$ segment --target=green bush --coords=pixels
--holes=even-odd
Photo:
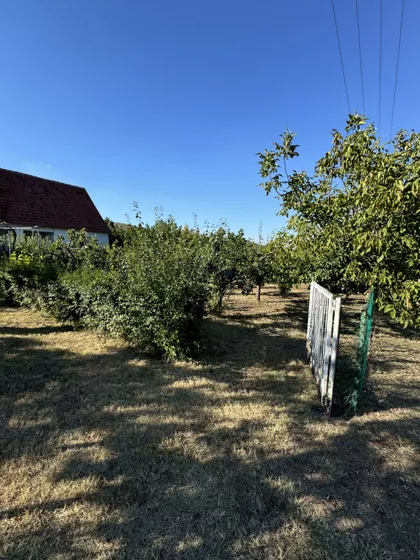
[[[42,248],[32,241],[21,243],[4,265],[3,274],[9,285],[3,290],[11,294],[15,302],[47,313],[62,321],[68,321],[97,331],[107,336],[120,336],[130,343],[155,352],[169,359],[189,356],[197,346],[201,319],[205,313],[209,294],[208,280],[209,244],[198,232],[180,228],[171,218],[167,221],[159,220],[152,226],[143,226],[134,230],[129,244],[123,247],[102,248],[84,232],[69,232],[69,243],[58,241]]]
[[[216,230],[206,234],[210,252],[208,266],[210,295],[209,306],[210,312],[219,313],[223,310],[224,303],[234,287],[239,288],[243,294],[248,295],[256,285],[263,285],[269,278],[271,271],[271,256],[264,245],[255,242],[246,238],[242,229],[235,233],[229,230],[225,224]]]
[[[229,295],[238,279],[242,277],[243,268],[241,259],[244,254],[244,247],[247,241],[244,237],[242,230],[237,234],[230,231],[225,224],[216,230],[208,232],[206,236],[209,251],[208,256],[208,278],[210,294],[209,303],[209,310],[214,313],[219,313],[222,311],[225,298]]]
[[[8,279],[6,273],[2,270],[0,270],[0,305],[6,304],[10,301],[8,291],[8,283],[9,285]]]
[[[128,237],[121,243],[114,243],[112,247],[103,248],[84,232],[69,231],[67,244],[62,240],[47,244],[39,243],[37,239],[19,240],[4,269],[6,291],[17,304],[26,305],[51,315],[61,321],[70,321],[77,325],[96,330],[106,336],[119,336],[131,343],[159,354],[168,359],[191,356],[199,341],[201,320],[207,311],[221,311],[224,299],[234,286],[240,286],[248,293],[256,283],[262,284],[266,280],[270,256],[263,246],[246,239],[242,231],[236,234],[224,228],[200,234],[199,229],[180,228],[172,218],[166,221],[158,218],[153,226],[142,225],[130,228]]]
[[[23,252],[19,253],[11,253],[9,260],[3,262],[2,273],[4,289],[7,298],[10,302],[33,307],[37,307],[36,303],[39,297],[39,293],[44,291],[49,282],[56,280],[56,272],[54,268],[48,261],[41,256],[34,256]]]
[[[115,248],[109,252],[107,268],[99,270],[84,266],[61,276],[60,281],[65,290],[68,308],[79,313],[78,322],[87,327],[97,330],[106,335],[117,335],[132,343],[160,354],[169,359],[189,356],[197,345],[200,321],[204,315],[208,294],[206,271],[207,261],[205,246],[201,238],[192,233],[183,231],[172,221],[159,221],[153,226],[139,229],[129,248],[125,250]]]
[[[144,344],[162,352],[167,358],[190,355],[198,340],[200,322],[204,315],[209,296],[208,279],[208,271],[209,249],[205,239],[195,231],[179,228],[173,220],[167,221],[158,220],[154,226],[140,229],[129,249],[124,252],[126,270],[124,277],[128,276],[128,284],[121,290],[122,295],[128,297],[130,301],[124,303],[130,317],[139,317],[139,328],[133,329],[134,338],[140,336]],[[125,338],[132,339],[132,334],[126,326]]]

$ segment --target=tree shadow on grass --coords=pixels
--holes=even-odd
[[[208,321],[206,327],[206,345],[201,355],[201,361],[208,366],[223,366],[226,375],[230,373],[240,379],[240,372],[250,367],[255,366],[276,370],[292,362],[299,362],[303,365],[306,361],[305,341],[303,337],[292,337],[282,332],[278,321],[268,322],[260,325],[242,324],[233,324],[227,321],[216,320],[218,321]]]
[[[27,335],[31,336],[40,334],[43,335],[55,333],[64,333],[73,332],[79,330],[72,325],[56,325],[52,326],[48,325],[45,325],[40,327],[28,327],[4,326],[0,326],[0,335]]]
[[[292,374],[305,368],[305,353],[303,340],[273,335],[269,325],[259,328],[228,323],[207,321],[207,336],[212,345],[205,348],[198,371],[194,366],[182,368],[143,356],[126,347],[98,355],[87,355],[59,349],[52,350],[44,344],[42,337],[30,337],[30,333],[38,335],[40,328],[5,329],[0,341],[0,359],[2,366],[0,378],[0,394],[4,401],[1,426],[6,427],[12,414],[22,409],[22,414],[29,422],[28,409],[42,409],[45,417],[51,414],[56,421],[41,428],[36,422],[31,426],[4,428],[14,434],[25,431],[26,439],[32,442],[31,448],[26,447],[24,451],[35,450],[40,453],[43,449],[42,440],[57,424],[61,430],[72,427],[89,426],[92,419],[95,424],[96,404],[91,403],[91,392],[97,380],[100,385],[102,405],[103,395],[109,386],[110,395],[105,404],[117,406],[115,386],[120,394],[124,406],[138,405],[138,396],[134,393],[130,398],[130,388],[153,387],[152,393],[142,392],[142,403],[147,406],[155,403],[155,392],[167,387],[176,381],[187,384],[189,380],[199,377],[245,392],[247,402],[261,397],[276,403],[289,402],[305,388],[305,377]],[[166,406],[170,403],[175,412],[179,408],[185,415],[185,400],[191,408],[204,406],[211,398],[204,399],[187,386],[165,396],[164,402]],[[248,368],[259,368],[267,370],[268,376],[247,376]],[[8,445],[0,446],[0,455],[10,459]],[[11,449],[18,450],[19,446],[13,445],[14,437],[8,437]],[[230,397],[231,402],[241,398],[236,395]],[[30,394],[30,406],[24,401]],[[22,329],[26,336],[16,336]],[[5,332],[15,333],[4,337]],[[138,365],[139,360],[146,365]],[[252,398],[250,392],[257,393]]]
[[[34,492],[23,505],[2,508],[1,515],[8,528],[6,558],[80,558],[229,560],[287,558],[291,560],[317,559],[417,559],[420,545],[417,523],[420,500],[418,480],[420,431],[419,418],[368,418],[363,424],[345,423],[338,419],[331,422],[312,414],[309,404],[296,404],[312,383],[302,370],[303,335],[299,342],[273,333],[273,325],[253,327],[223,323],[208,326],[218,342],[227,342],[217,353],[207,349],[206,358],[201,364],[166,364],[117,347],[98,355],[50,349],[37,337],[3,337],[0,352],[4,380],[2,398],[10,404],[8,418],[2,430],[2,460],[22,475],[26,464],[36,477],[44,469],[49,492]],[[402,460],[395,462],[394,454],[399,453]]]
[[[176,556],[175,545],[188,537],[191,531],[203,532],[203,543],[196,549],[199,558],[217,552],[226,557],[226,549],[234,536],[240,536],[242,519],[251,514],[249,522],[255,523],[254,503],[249,493],[255,491],[247,487],[247,469],[230,456],[232,445],[243,443],[266,424],[261,421],[238,420],[237,428],[218,427],[215,419],[205,408],[210,406],[266,405],[268,400],[286,404],[298,387],[285,381],[251,383],[235,393],[242,369],[250,364],[249,357],[240,359],[233,372],[230,363],[222,367],[220,360],[200,368],[177,366],[148,359],[139,359],[131,350],[123,349],[98,356],[48,349],[38,337],[2,337],[2,396],[7,401],[9,413],[4,419],[1,446],[2,461],[45,460],[56,462],[54,478],[48,482],[53,487],[61,484],[83,488],[69,498],[32,501],[22,506],[3,509],[0,514],[4,522],[32,515],[39,521],[33,527],[18,532],[19,548],[8,543],[14,558],[26,558],[32,553],[35,542],[42,542],[44,557],[60,554],[70,554],[72,558],[88,557],[87,550],[78,549],[75,525],[51,521],[56,516],[73,507],[102,508],[107,512],[93,525],[86,524],[84,536],[98,543],[99,548],[110,542],[121,543],[117,558],[143,558]],[[189,456],[188,447],[195,438],[196,451],[213,449],[218,461],[214,466],[212,458],[202,464],[197,457]],[[91,445],[87,441],[66,442],[66,436],[76,432],[81,440],[84,434],[102,432],[102,440]],[[95,447],[108,456],[104,461],[89,453]],[[225,528],[225,519],[239,523],[239,527]],[[207,541],[206,529],[215,530],[211,540]],[[259,501],[259,509],[268,510],[265,500]],[[204,391],[207,379],[214,394]],[[237,486],[227,492],[232,479]],[[83,489],[85,480],[89,481],[89,491]],[[241,339],[244,333],[240,330],[235,336]],[[54,531],[60,532],[60,539],[54,538]],[[248,344],[252,335],[247,328]],[[223,386],[217,395],[217,383]],[[119,521],[112,521],[114,513]]]

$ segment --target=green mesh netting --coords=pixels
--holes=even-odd
[[[349,403],[351,411],[355,412],[358,407],[366,376],[367,371],[369,350],[373,320],[374,298],[374,290],[372,287],[368,294],[365,308],[361,314],[357,353],[357,369],[353,387],[350,395],[349,396]]]

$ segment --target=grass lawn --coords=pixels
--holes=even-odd
[[[334,559],[417,560],[420,556],[420,339],[407,337],[382,318],[375,330],[369,388],[363,414],[348,420],[341,418],[326,419],[319,409],[316,388],[307,366],[305,351],[306,290],[281,298],[269,287],[263,290],[261,306],[251,297],[235,295],[222,319],[207,319],[207,346],[201,363],[165,363],[137,354],[115,340],[106,342],[91,333],[61,326],[27,310],[0,308],[0,559],[138,559],[323,560]],[[343,349],[349,348],[359,305],[350,299],[343,321]]]

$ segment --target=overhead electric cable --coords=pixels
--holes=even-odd
[[[392,137],[393,124],[395,108],[396,96],[398,76],[399,66],[400,54],[402,35],[404,14],[405,0],[402,0],[402,6],[400,24],[399,39],[398,44],[397,59],[395,79],[393,98],[392,111],[391,117],[390,136],[390,141]]]
[[[382,35],[383,7],[383,0],[380,0],[380,34],[379,57],[379,123],[378,121],[379,126],[378,127],[379,135],[380,137],[381,123],[381,93],[382,71]]]
[[[356,16],[357,20],[358,42],[359,54],[360,70],[361,80],[362,96],[363,112],[365,115],[365,105],[364,84],[363,73],[362,60],[361,41],[360,32],[359,15],[358,4],[358,0],[356,0]]]
[[[335,25],[337,39],[338,47],[341,63],[342,70],[345,89],[349,114],[351,113],[349,97],[346,77],[343,59],[341,46],[337,21],[336,15],[335,8],[334,0],[332,0],[332,7]]]

